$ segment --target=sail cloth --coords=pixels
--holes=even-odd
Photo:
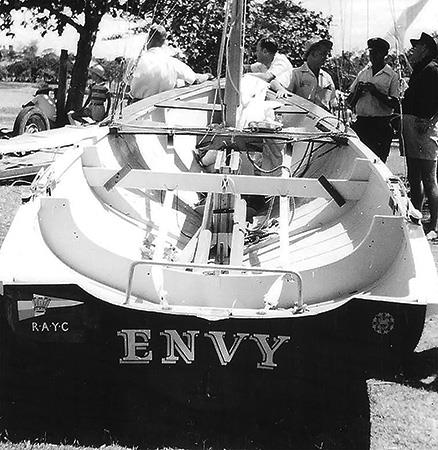
[[[398,49],[402,50],[404,46],[405,35],[407,30],[413,22],[429,0],[417,0],[415,3],[403,10],[397,20],[394,24],[390,32],[387,34],[386,39],[391,38],[395,39]]]
[[[266,94],[268,87],[268,83],[261,79],[250,74],[246,74],[242,77],[240,89],[240,104],[237,110],[237,115],[236,128],[241,130],[247,127],[250,122],[275,122],[275,117],[274,108],[281,106],[281,103],[274,101],[265,101]]]

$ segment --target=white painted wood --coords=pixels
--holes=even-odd
[[[349,179],[353,181],[365,181],[369,180],[370,175],[371,171],[371,163],[368,159],[364,158],[357,158],[354,163],[352,169]]]
[[[295,264],[290,267],[302,275],[306,303],[317,303],[328,298],[341,298],[350,292],[358,290],[362,292],[377,283],[393,264],[403,247],[404,240],[401,217],[375,217],[368,233],[356,248],[345,249],[345,253],[327,264],[321,264],[321,258],[316,253],[312,266],[305,264]],[[67,200],[46,198],[42,203],[38,214],[42,237],[50,250],[65,264],[73,270],[89,278],[123,292],[126,290],[128,267],[133,260],[109,250],[102,240],[99,246],[78,227],[73,218],[75,214]],[[204,306],[231,307],[237,298],[240,307],[263,308],[263,298],[276,277],[260,274],[224,275],[219,277],[170,269],[163,272],[164,287],[168,294],[169,304],[185,304],[195,306]],[[139,269],[134,276],[133,295],[151,301],[160,302],[159,296],[147,271]],[[286,283],[279,300],[279,307],[290,307],[297,298],[293,283]],[[208,251],[209,231],[205,229],[201,241],[205,240],[207,244],[201,246],[204,261]],[[108,242],[114,237],[110,228],[106,234]],[[407,280],[398,280],[398,284],[403,284],[408,293]],[[90,265],[90,255],[99,263]],[[329,252],[331,247],[326,247],[324,251]],[[360,278],[356,277],[360,271]]]
[[[231,241],[230,265],[240,266],[243,262],[243,257],[244,243],[246,220],[246,201],[241,199],[239,195],[236,195],[234,203],[234,207],[233,222],[234,222]]]
[[[285,179],[274,177],[221,174],[177,173],[169,173],[134,169],[118,183],[118,187],[139,187],[149,189],[178,189],[182,191],[190,191],[258,195],[278,195],[310,198],[315,197],[332,198],[317,180],[312,178],[289,178]],[[329,181],[340,193],[346,200],[357,200],[361,198],[368,185],[367,181],[353,181],[342,179],[330,179]],[[111,169],[83,168],[90,186],[101,186],[117,172]]]
[[[198,241],[200,230],[199,228],[184,248],[180,253],[178,256],[177,261],[180,262],[188,262],[188,263],[193,261]]]
[[[11,153],[37,151],[43,149],[49,149],[71,145],[90,139],[94,141],[101,139],[108,134],[108,127],[91,126],[83,127],[66,126],[61,128],[44,131],[36,133],[20,135],[8,140],[0,140],[0,154],[7,154]]]
[[[290,213],[289,202],[289,198],[284,196],[280,196],[279,201],[280,215],[279,219],[280,227],[280,263],[283,268],[287,268],[289,265],[289,219]],[[292,161],[291,155],[287,146],[286,145],[283,152],[282,165],[283,165],[282,172],[282,178],[289,179],[290,175],[291,159]]]
[[[164,203],[163,203],[161,212],[161,216],[158,223],[159,228],[158,235],[155,241],[155,248],[153,258],[155,260],[159,260],[163,259],[164,249],[169,227],[169,221],[168,217],[171,212],[175,191],[166,191]]]
[[[200,232],[197,246],[194,259],[194,262],[200,264],[206,264],[208,261],[211,243],[212,238],[212,234],[210,230],[205,229]]]

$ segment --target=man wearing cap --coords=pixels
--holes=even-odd
[[[288,59],[284,54],[278,52],[278,47],[276,41],[270,36],[259,38],[256,49],[256,55],[257,61],[252,64],[244,65],[244,70],[269,83],[275,79],[281,84],[284,85],[288,80],[292,69],[292,65]]]
[[[438,120],[438,63],[436,59],[438,55],[438,46],[436,40],[429,35],[423,32],[419,39],[410,39],[413,48],[409,59],[413,69],[402,103],[402,143],[406,157],[411,200],[415,208],[421,211],[425,194],[428,200],[430,215],[429,223],[423,224],[426,234],[432,231],[437,232],[438,204],[437,166],[438,136],[436,124]]]
[[[130,85],[130,95],[135,101],[168,90],[172,89],[182,84],[189,85],[196,83],[200,83],[212,78],[212,75],[208,73],[204,74],[195,73],[189,66],[176,58],[171,56],[168,50],[164,45],[167,37],[167,33],[164,27],[156,24],[152,24],[149,34],[147,46],[147,51],[143,54],[134,70]]]
[[[336,99],[335,85],[332,78],[322,67],[330,53],[333,45],[331,41],[319,37],[315,37],[306,42],[303,58],[305,61],[302,66],[292,70],[286,84],[283,86],[275,80],[271,83],[271,88],[277,92],[277,97],[284,97],[293,93],[305,98],[322,107],[328,110],[335,105]]]
[[[388,159],[393,135],[393,130],[390,124],[391,116],[398,105],[398,100],[400,93],[400,82],[398,74],[384,61],[390,46],[386,40],[379,38],[372,38],[367,41],[368,46],[370,63],[360,71],[350,88],[350,94],[347,99],[347,103],[356,111],[357,119],[351,126],[356,132],[362,142],[366,144],[384,163]]]

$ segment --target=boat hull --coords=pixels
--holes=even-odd
[[[414,350],[421,336],[427,306],[355,298],[327,311],[315,314],[292,315],[286,318],[259,317],[210,320],[190,315],[173,314],[169,311],[153,312],[113,305],[94,297],[75,285],[15,285],[4,287],[3,305],[3,329],[8,335],[8,355],[14,367],[31,367],[33,379],[40,368],[42,372],[56,368],[60,378],[94,374],[110,383],[114,380],[138,384],[142,390],[160,392],[194,408],[222,408],[235,406],[255,398],[280,398],[289,392],[293,393],[303,382],[318,381],[342,375],[359,378],[394,374],[399,371],[405,357]]]

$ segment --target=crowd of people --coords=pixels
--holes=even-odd
[[[426,33],[422,33],[419,39],[411,39],[412,49],[409,56],[412,72],[407,88],[401,99],[401,81],[398,73],[384,61],[391,47],[387,41],[379,37],[368,39],[369,62],[357,75],[350,88],[346,103],[354,112],[355,119],[350,126],[358,136],[383,162],[387,160],[395,133],[393,119],[399,116],[399,131],[402,153],[406,158],[411,201],[415,208],[421,211],[426,196],[430,212],[430,221],[424,225],[426,234],[432,231],[437,233],[438,211],[437,161],[438,145],[438,135],[436,127],[438,116],[438,41]],[[334,44],[330,40],[316,36],[306,42],[302,58],[302,65],[294,68],[286,55],[280,53],[275,38],[267,36],[259,39],[256,49],[256,61],[243,67],[243,71],[261,79],[266,82],[279,98],[296,94],[329,111],[335,110],[338,105],[335,84],[330,74],[323,69]],[[209,73],[196,73],[186,64],[171,55],[165,43],[168,34],[162,25],[152,24],[146,50],[132,69],[130,84],[131,101],[136,101],[176,87],[203,82],[214,77]],[[95,115],[100,117],[106,113],[102,106],[107,97],[103,84],[103,75],[95,70],[91,72],[95,82],[90,90],[89,105]]]
[[[411,202],[417,210],[422,211],[426,196],[430,215],[429,221],[423,224],[426,235],[433,237],[437,237],[438,205],[437,164],[438,144],[437,124],[438,120],[438,41],[428,34],[423,32],[419,39],[411,39],[412,49],[409,57],[412,68],[412,73],[406,91],[401,99],[401,81],[399,76],[385,61],[391,45],[384,39],[378,37],[367,40],[369,63],[360,71],[350,87],[347,104],[355,112],[355,119],[351,126],[358,136],[383,162],[387,161],[395,131],[392,122],[395,115],[401,119],[399,127],[401,150],[406,159]],[[303,97],[328,110],[333,110],[337,105],[335,85],[331,76],[322,68],[328,57],[333,45],[330,40],[314,37],[306,43],[303,56],[304,64],[294,69],[286,56],[280,53],[274,40],[267,38],[260,39],[257,45],[257,62],[243,68],[265,80],[276,93],[278,97],[285,97],[293,93]]]

